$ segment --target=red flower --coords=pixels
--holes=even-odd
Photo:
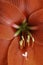
[[[0,65],[15,65],[13,64],[18,65],[23,65],[21,64],[26,65],[33,65],[31,64],[36,65],[34,64],[39,65],[43,65],[43,6],[42,1],[43,3],[43,1],[31,0],[30,1],[28,0],[24,1],[24,0],[17,1],[19,0],[15,1],[14,0],[14,4],[10,3],[7,1],[3,1],[5,0],[1,1],[0,2]],[[12,0],[11,2],[13,2]],[[41,5],[42,3],[42,6]]]

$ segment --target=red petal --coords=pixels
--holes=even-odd
[[[41,10],[38,10],[30,15],[29,19],[29,23],[32,25],[36,25],[36,23],[39,28],[38,30],[32,32],[32,34],[35,40],[35,44],[34,42],[35,45],[33,49],[34,53],[34,58],[33,56],[35,64],[33,65],[43,65],[43,9],[39,9]],[[43,3],[43,2],[42,1],[42,3]]]
[[[27,13],[30,14],[39,9],[42,7],[43,7],[42,3],[43,5],[43,1],[41,0],[27,0]]]
[[[35,43],[41,45],[43,45],[43,9],[41,9],[35,12],[31,15],[30,15],[29,19],[30,23],[29,21],[30,24],[35,26],[36,24],[38,28],[35,32],[34,30],[33,33],[32,33],[35,39]]]
[[[26,58],[21,55],[25,52],[24,51],[26,51],[25,48],[23,52],[19,49],[19,37],[16,37],[12,42],[9,48],[8,55],[8,65],[23,65],[21,64],[26,65],[30,65],[34,64],[33,57],[34,54],[33,53],[32,48],[29,52],[29,49],[27,49],[28,55],[27,61]]]
[[[25,1],[23,0],[0,0],[3,2],[9,2],[15,5],[16,5],[16,8],[17,6],[20,10],[20,11],[24,13],[25,7]]]
[[[1,2],[0,5],[0,10],[1,8],[0,13],[1,14],[0,17],[2,23],[6,23],[12,25],[12,23],[15,23],[20,24],[22,21],[23,19],[24,21],[25,17],[17,7],[9,3],[5,3]]]
[[[34,61],[36,65],[43,65],[43,44],[42,46],[40,42],[40,45],[37,44],[37,42],[34,46],[33,50],[34,52]]]
[[[43,24],[43,9],[39,9],[41,10],[38,10],[30,15],[29,19],[28,19],[30,24],[33,25],[37,25],[35,24],[39,25]]]
[[[23,60],[22,62],[23,59],[22,58],[21,52],[19,48],[19,44],[18,41],[19,43],[19,38],[17,36],[12,42],[9,48],[8,53],[8,65],[22,65]]]
[[[20,7],[19,8],[24,14],[25,10],[25,1],[23,0],[14,0],[14,4],[18,6],[16,7]]]
[[[0,40],[0,65],[7,65],[7,53],[10,42],[9,40],[1,39]]]
[[[10,44],[10,42],[13,38],[14,33],[11,27],[1,24],[0,25],[0,65],[7,65],[7,54],[8,48]]]
[[[1,24],[0,25],[0,39],[11,40],[13,37],[14,33],[11,27]]]
[[[41,26],[40,27],[40,28],[32,33],[35,40],[35,43],[39,45],[42,45],[43,47],[43,25]]]
[[[20,11],[24,13],[25,11],[25,1],[23,0],[10,0],[10,2],[17,6],[20,10]]]

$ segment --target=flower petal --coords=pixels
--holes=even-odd
[[[1,24],[0,25],[0,65],[7,65],[7,54],[8,48],[10,44],[10,43],[13,38],[14,33],[11,27]]]
[[[11,40],[13,38],[14,32],[11,27],[1,24],[0,25],[0,39]]]
[[[42,44],[39,42],[40,44],[37,44],[38,42],[35,42],[33,50],[34,51],[34,61],[36,62],[36,65],[43,65],[43,40],[42,40]],[[39,35],[40,36],[40,35]],[[43,39],[43,38],[42,39]]]
[[[43,7],[42,2],[43,4],[43,1],[41,0],[27,0],[27,12],[29,15],[35,11]]]
[[[24,17],[23,13],[21,13],[19,9],[15,6],[9,3],[5,3],[1,2],[0,5],[0,10],[1,8],[0,13],[1,24],[2,23],[3,23],[11,25],[15,23],[18,24],[20,24],[22,21],[23,20],[25,19],[25,15]]]
[[[40,28],[32,33],[35,40],[35,43],[39,45],[43,45],[43,28],[42,30],[43,26],[43,25],[41,26],[40,27]]]
[[[19,48],[19,37],[16,37],[11,43],[11,44],[8,51],[8,65],[15,65],[13,64],[18,65],[22,65],[22,61],[23,63],[22,59],[22,55],[20,54],[22,54]]]
[[[9,40],[1,39],[0,40],[0,65],[7,65],[7,56],[8,48],[10,44],[10,41]]]
[[[36,64],[37,65],[43,65],[43,45],[41,45],[41,42],[39,46],[36,42],[33,49],[34,53],[34,61]]]
[[[21,64],[25,65],[29,65],[33,64],[34,65],[33,54],[34,56],[33,51],[33,50],[32,48],[29,52],[29,47],[28,49],[20,50],[19,47],[19,37],[16,37],[11,43],[11,44],[8,51],[8,65],[15,65],[13,64],[18,65],[23,65]],[[28,53],[28,57],[27,58],[23,56],[26,51]]]
[[[25,1],[23,0],[12,0],[15,5],[19,8],[21,12],[25,13]]]
[[[9,2],[15,5],[16,5],[16,8],[17,6],[20,10],[20,11],[24,13],[25,7],[25,1],[23,0],[0,0],[3,2]]]
[[[38,29],[36,31],[32,31],[33,36],[35,39],[35,43],[41,45],[43,45],[43,9],[41,9],[35,12],[31,15],[30,14],[29,21],[31,22],[28,22],[32,25],[37,26]]]
[[[30,24],[33,25],[39,25],[43,24],[43,9],[39,9],[41,10],[38,10],[30,15],[29,19],[28,19]]]

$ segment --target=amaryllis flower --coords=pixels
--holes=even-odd
[[[0,65],[43,65],[43,6],[42,2],[43,4],[43,1],[33,0],[24,0],[26,1],[22,0],[17,0],[8,2],[8,1],[3,0],[1,1],[0,2]],[[42,6],[40,5],[42,4]]]

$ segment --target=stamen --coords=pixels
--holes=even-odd
[[[32,48],[34,45],[34,41],[35,41],[33,36],[32,39]]]
[[[20,33],[20,35],[24,32],[25,32],[27,36],[27,39],[25,40],[23,35],[21,36],[21,40],[19,41],[20,49],[21,49],[25,48],[26,44],[26,41],[29,47],[30,43],[30,38],[32,41],[32,45],[33,45],[35,40],[34,39],[34,38],[30,32],[28,31],[33,30],[37,30],[39,28],[36,26],[28,26],[28,24],[25,19],[22,24],[20,26],[15,24],[12,25],[13,27],[17,29],[17,31],[14,35],[14,37],[18,36]],[[26,32],[27,30],[27,33]],[[27,34],[28,33],[28,36]]]
[[[30,34],[29,36],[28,34],[27,39],[28,47],[30,44]]]
[[[27,33],[30,35],[30,36],[33,42],[34,42],[34,38],[30,32]]]
[[[21,35],[22,39],[19,41],[20,49],[22,49],[24,45],[24,43],[23,45],[24,41],[24,37],[22,36]]]
[[[33,36],[32,39],[33,43],[35,41]]]
[[[22,35],[22,39],[24,42],[24,37]]]
[[[33,47],[35,39],[34,41],[34,38],[30,32],[27,33],[30,35],[30,36],[32,40],[32,47]]]
[[[23,44],[23,40],[20,40],[19,42],[20,46],[21,48]]]

